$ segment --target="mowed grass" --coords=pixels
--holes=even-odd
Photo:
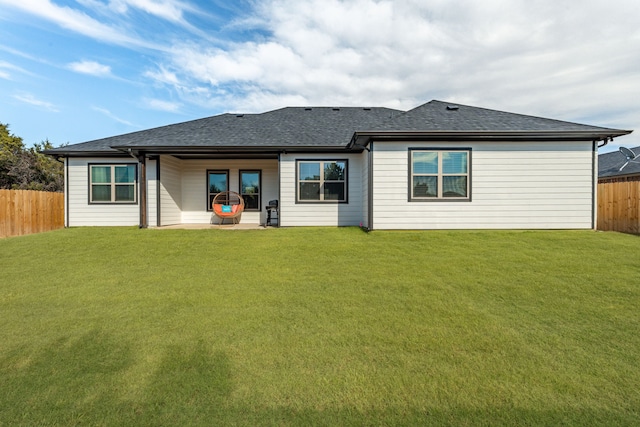
[[[357,228],[274,229],[249,231],[203,230],[141,230],[133,228],[78,228],[0,240],[0,425],[146,425],[153,426],[276,425],[470,425],[640,425],[640,237],[630,235],[584,231],[486,231],[364,232]]]

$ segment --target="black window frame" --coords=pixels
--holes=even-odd
[[[139,171],[138,167],[138,163],[132,162],[117,162],[113,163],[109,162],[99,163],[88,163],[88,168],[87,172],[88,176],[88,204],[93,205],[138,205],[138,185],[139,179],[138,175]],[[111,201],[93,201],[93,194],[92,169],[94,167],[110,167],[112,171],[110,175],[110,183],[96,183],[96,185],[110,185],[111,189]],[[133,183],[115,183],[115,166],[134,166],[135,170]],[[114,200],[116,194],[115,189],[116,185],[132,185],[133,187],[134,201],[118,201]]]
[[[229,191],[229,183],[230,185],[229,178],[230,174],[228,169],[206,169],[206,180],[205,184],[206,190],[206,197],[207,205],[206,209],[208,213],[213,211],[212,206],[212,202],[214,197],[220,192],[211,193],[209,188],[210,178],[210,174],[214,173],[219,174],[226,174],[226,189],[222,190],[221,192],[225,191]],[[215,196],[211,197],[212,193]]]
[[[472,147],[410,147],[408,150],[408,202],[472,202]],[[414,197],[413,179],[414,175],[413,168],[413,152],[435,152],[439,153],[454,152],[467,152],[467,170],[466,174],[445,174],[439,169],[437,174],[432,174],[438,177],[439,182],[436,195],[435,197]],[[467,197],[444,197],[440,192],[442,186],[440,182],[443,176],[466,176],[467,180]],[[439,166],[441,163],[441,157],[439,154]]]
[[[296,159],[295,173],[296,191],[296,204],[348,204],[348,199],[349,164],[348,159],[325,158],[319,159],[311,158],[309,159]],[[324,194],[323,187],[327,180],[324,179],[324,169],[323,164],[328,163],[337,163],[343,161],[345,170],[344,173],[344,200],[324,200],[323,197]],[[301,199],[300,196],[300,165],[306,163],[320,163],[320,168],[321,176],[318,181],[320,185],[320,190],[321,200],[315,200]],[[331,182],[342,182],[335,180],[328,180]],[[302,181],[306,183],[310,181]]]
[[[242,177],[243,173],[258,173],[258,194],[257,192],[258,200],[258,205],[257,209],[251,209],[247,207],[247,199],[245,199],[245,206],[244,210],[252,212],[261,212],[262,194],[262,170],[258,169],[243,169],[239,171],[239,183],[238,187],[239,191],[238,193],[244,198],[245,194],[243,191],[242,181]],[[246,194],[249,195],[249,193]]]

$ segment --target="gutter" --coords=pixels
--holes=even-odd
[[[401,138],[408,140],[420,140],[425,141],[446,139],[450,141],[548,141],[571,140],[576,141],[611,140],[615,137],[626,135],[632,132],[631,130],[623,130],[603,128],[601,132],[591,131],[538,131],[534,132],[528,131],[454,131],[450,130],[440,131],[370,131],[356,132],[347,146],[347,150],[356,147],[363,148],[373,140],[392,140]]]
[[[149,155],[158,155],[162,154],[179,155],[273,155],[274,157],[281,153],[332,153],[348,151],[349,152],[361,152],[364,147],[358,147],[350,148],[345,145],[327,146],[280,146],[258,147],[254,146],[244,147],[234,146],[222,147],[190,146],[148,146],[113,146],[110,150],[88,151],[62,151],[44,152],[48,155],[58,157],[122,157],[129,156],[131,151],[134,152],[143,151]]]
[[[374,187],[373,172],[373,168],[374,164],[373,160],[374,152],[374,144],[372,140],[368,152],[368,197],[367,204],[368,202],[367,216],[368,216],[367,220],[368,222],[367,227],[368,231],[372,231],[374,228],[373,219],[374,221],[373,208]]]
[[[108,151],[52,151],[46,150],[41,153],[57,158],[64,157],[122,157],[126,157],[128,154],[125,152],[112,150]]]
[[[266,146],[262,147],[258,146],[145,146],[141,145],[131,146],[112,146],[113,149],[123,151],[132,150],[159,153],[198,153],[207,154],[216,153],[225,154],[244,153],[267,154],[277,154],[283,152],[316,152],[321,151],[332,152],[345,150],[348,147],[342,144],[330,146],[321,145],[317,146]]]

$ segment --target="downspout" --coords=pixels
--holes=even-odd
[[[597,141],[593,141],[592,144],[592,198],[591,227],[593,231],[597,230],[597,176],[598,172],[597,153],[598,148]],[[605,141],[602,146],[606,145],[606,138]]]
[[[597,231],[597,225],[598,217],[597,213],[598,203],[598,193],[597,189],[598,175],[598,149],[603,147],[607,145],[609,141],[613,141],[613,137],[606,137],[602,139],[602,144],[598,146],[598,141],[594,140],[592,143],[592,225],[592,229]]]
[[[370,143],[368,157],[368,193],[367,191],[368,197],[368,230],[370,231],[374,229],[373,224],[373,168],[374,143],[372,140]]]

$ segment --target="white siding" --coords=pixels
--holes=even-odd
[[[126,226],[139,225],[140,218],[139,213],[139,203],[133,204],[89,204],[89,171],[88,164],[93,163],[105,163],[109,164],[120,163],[137,163],[136,159],[120,157],[118,158],[71,158],[67,159],[68,169],[68,184],[67,193],[69,210],[68,215],[68,226]]]
[[[374,142],[373,229],[537,229],[592,228],[593,192],[592,142],[540,142],[532,143],[512,142],[484,143],[456,142]],[[466,147],[471,148],[471,201],[409,202],[409,168],[408,147],[431,148]]]
[[[260,224],[266,222],[266,212],[263,208],[269,200],[278,198],[278,163],[276,159],[264,160],[253,159],[247,160],[181,160],[172,156],[160,156],[160,180],[157,179],[157,161],[148,159],[146,163],[148,204],[147,215],[149,227],[157,226],[158,210],[158,195],[160,200],[160,225],[167,225],[185,223],[209,223],[212,218],[211,212],[207,210],[207,179],[206,170],[211,169],[228,170],[230,190],[239,191],[239,170],[262,170],[261,211],[244,211],[240,222]],[[138,225],[140,220],[139,201],[135,204],[88,204],[89,176],[88,163],[138,163],[133,159],[121,157],[112,159],[98,158],[67,159],[69,181],[66,185],[69,204],[67,215],[69,226],[111,225],[118,226]]]
[[[282,226],[358,226],[363,219],[363,193],[362,164],[364,157],[360,154],[332,153],[328,154],[281,154],[280,176],[281,186],[281,206],[280,210]],[[348,159],[347,183],[348,191],[348,203],[296,203],[296,160],[303,159],[335,160]]]
[[[181,160],[171,156],[160,156],[160,217],[161,225],[165,225],[178,224],[182,222],[181,212],[182,196]]]
[[[156,173],[157,175],[157,161],[147,159],[146,163],[147,185],[147,217],[148,226],[153,227],[157,226],[157,207],[158,183]]]
[[[69,227],[69,184],[68,180],[69,170],[69,158],[64,158],[64,166],[65,170],[64,175],[64,221],[65,227]]]
[[[212,212],[207,210],[208,206],[207,179],[207,170],[224,170],[229,172],[229,190],[239,192],[239,170],[261,170],[262,190],[260,205],[260,211],[245,211],[240,218],[240,223],[248,223],[263,224],[266,220],[266,212],[264,208],[268,200],[278,199],[278,179],[277,175],[278,163],[276,159],[220,159],[216,160],[205,159],[201,160],[185,160],[181,161],[182,184],[181,188],[182,198],[182,223],[209,223],[212,219]],[[214,223],[218,223],[219,218],[214,218]]]

